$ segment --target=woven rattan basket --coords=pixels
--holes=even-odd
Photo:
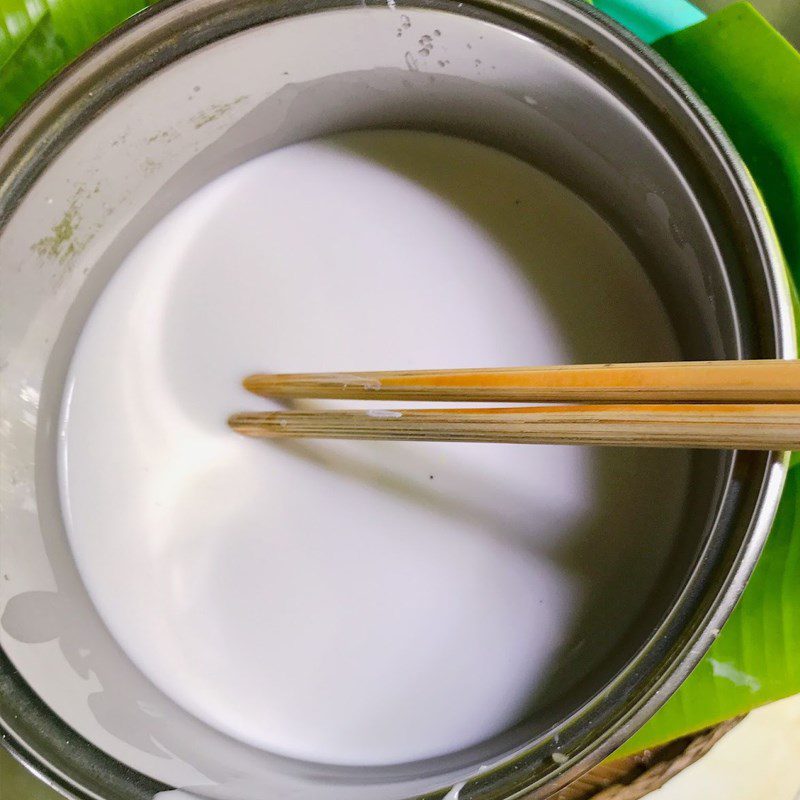
[[[639,800],[659,788],[670,779],[705,755],[714,745],[743,718],[739,717],[689,736],[683,737],[667,744],[629,757],[604,763],[593,769],[564,789],[551,796],[548,800]]]

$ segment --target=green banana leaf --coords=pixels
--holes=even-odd
[[[155,0],[0,0],[0,126],[6,123],[18,109],[36,90],[59,70],[125,19],[151,4]]]
[[[749,167],[770,210],[792,275],[800,282],[800,58],[748,4],[737,4],[691,27],[655,42],[656,49],[682,73],[721,121]],[[759,705],[800,691],[800,459],[794,460],[777,519],[763,555],[738,606],[708,654],[671,699],[616,755],[622,755],[652,746],[744,712]],[[154,0],[0,0],[0,128],[35,91],[64,65],[125,19]]]

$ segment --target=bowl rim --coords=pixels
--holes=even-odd
[[[124,22],[46,83],[0,133],[0,234],[22,198],[48,164],[88,123],[118,97],[174,60],[238,31],[290,17],[324,11],[387,7],[383,0],[289,0],[267,4],[252,0],[163,0]],[[593,706],[626,700],[631,677],[646,659],[669,663],[642,690],[640,699],[628,707],[601,736],[543,779],[533,772],[559,748],[551,739],[533,755],[531,745],[497,762],[489,771],[466,782],[488,800],[527,794],[531,799],[555,792],[615,750],[666,701],[703,656],[735,605],[766,541],[778,505],[788,463],[788,453],[763,454],[752,514],[738,550],[716,592],[698,606],[697,585],[705,578],[696,563],[686,584],[662,622],[621,671],[569,718],[591,715]],[[577,0],[494,0],[396,0],[397,9],[432,9],[464,15],[531,33],[542,27],[588,49],[594,44],[579,32],[589,30],[624,54],[637,71],[682,104],[697,132],[711,145],[719,161],[715,165],[740,197],[745,220],[754,236],[765,273],[777,357],[792,358],[797,355],[791,300],[780,249],[761,199],[746,168],[717,121],[678,74],[660,56],[621,26],[583,1]],[[29,720],[51,729],[50,742],[68,739],[70,748],[55,748],[55,759],[41,751],[49,744],[24,736],[0,703],[0,743],[29,770],[65,796],[75,800],[150,799],[155,793],[172,788],[134,771],[87,741],[53,713],[30,687],[0,646],[0,696]],[[197,36],[188,41],[169,40],[168,32],[176,26],[196,25]],[[690,632],[677,642],[680,630]],[[528,786],[519,777],[530,776]]]

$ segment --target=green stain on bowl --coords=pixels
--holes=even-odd
[[[196,130],[221,118],[231,111],[235,106],[248,99],[248,95],[243,95],[237,97],[230,102],[214,104],[192,116],[191,120]]]
[[[61,219],[52,229],[51,235],[44,237],[32,245],[32,249],[43,257],[57,258],[62,262],[70,252],[74,252],[74,244],[72,240],[80,221],[79,213],[73,201],[69,208],[65,211]]]
[[[99,184],[90,192],[85,185],[80,185],[69,200],[57,223],[50,228],[50,233],[31,245],[31,250],[39,256],[41,268],[55,268],[51,275],[51,283],[56,289],[70,273],[72,259],[84,250],[94,237],[94,231],[85,230],[82,207],[86,198],[99,192]]]

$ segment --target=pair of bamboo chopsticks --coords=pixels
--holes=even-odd
[[[256,374],[244,379],[245,388],[263,397],[282,398],[514,402],[519,403],[566,403],[570,405],[540,405],[531,407],[291,411],[236,413],[228,421],[235,431],[249,436],[397,440],[581,444],[627,446],[722,448],[766,450],[800,449],[800,361],[764,360],[604,365],[530,368],[310,374]]]

